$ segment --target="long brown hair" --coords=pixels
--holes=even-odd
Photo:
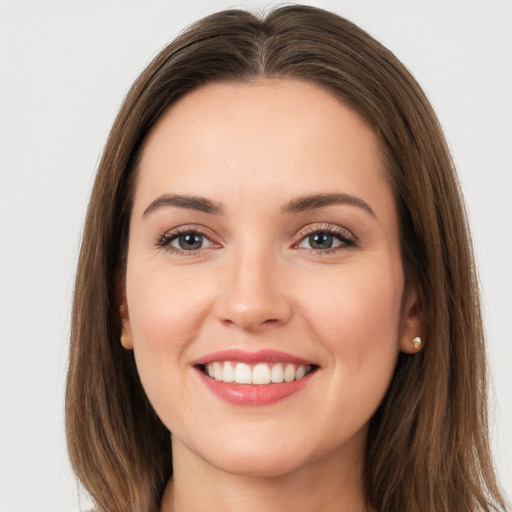
[[[200,20],[167,47],[145,69],[130,90],[114,124],[100,164],[88,210],[78,266],[73,307],[70,357],[66,399],[66,422],[69,451],[74,470],[101,509],[110,512],[157,512],[163,491],[172,471],[170,436],[148,402],[139,380],[132,352],[123,350],[119,341],[121,326],[116,286],[124,264],[135,171],[145,138],[164,111],[187,92],[212,81],[244,82],[265,78],[303,79],[321,85],[361,114],[380,136],[400,216],[402,255],[406,278],[417,281],[421,295],[425,336],[424,350],[413,356],[400,354],[389,391],[370,423],[365,457],[365,490],[368,503],[380,512],[500,511],[506,506],[495,478],[488,443],[485,352],[477,282],[466,216],[454,167],[436,116],[418,84],[394,55],[360,28],[334,14],[313,7],[291,6],[274,10],[262,19],[242,10],[225,11]]]

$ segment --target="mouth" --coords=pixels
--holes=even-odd
[[[234,405],[255,406],[260,406],[272,404],[300,391],[307,385],[320,367],[312,362],[291,355],[286,353],[273,350],[261,350],[257,352],[249,352],[236,349],[232,349],[211,354],[196,361],[193,365],[206,388],[212,393],[224,401]]]
[[[197,366],[202,373],[210,378],[220,382],[250,385],[263,385],[288,383],[300,380],[316,370],[317,366],[308,364],[296,364],[284,362],[260,362],[256,364],[250,364],[243,362],[229,361],[215,361]]]

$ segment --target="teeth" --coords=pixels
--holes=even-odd
[[[214,378],[217,380],[222,380],[223,369],[222,368],[220,364],[221,363],[215,362],[213,364]]]
[[[282,383],[284,380],[283,368],[281,364],[274,364],[271,371],[271,381],[274,383]]]
[[[232,363],[228,361],[224,363],[222,377],[222,381],[230,383],[235,381],[235,369]]]
[[[286,382],[290,382],[294,380],[295,376],[295,368],[293,364],[288,364],[285,369],[284,372],[284,379]]]
[[[252,384],[269,384],[271,381],[271,373],[269,368],[266,363],[259,363],[254,367],[252,375]]]
[[[282,363],[258,363],[252,367],[246,363],[226,361],[227,362],[214,362],[205,365],[205,372],[213,379],[229,383],[263,385],[273,383],[291,382],[302,378],[311,371],[311,365],[298,365]]]
[[[306,366],[302,365],[298,367],[295,373],[295,379],[298,380],[304,377],[306,373]]]
[[[235,382],[241,384],[252,384],[252,372],[250,366],[244,363],[237,363],[235,369]]]

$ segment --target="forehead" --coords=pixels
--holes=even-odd
[[[200,87],[183,97],[166,111],[152,130],[146,142],[140,162],[136,190],[136,202],[142,196],[147,201],[153,196],[163,193],[190,193],[232,200],[234,191],[239,199],[260,191],[268,197],[278,192],[286,191],[291,195],[322,193],[334,188],[343,193],[361,194],[389,192],[379,139],[362,117],[329,92],[317,85],[305,81],[267,79],[245,84],[215,83]]]

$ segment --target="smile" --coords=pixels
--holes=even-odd
[[[251,365],[243,362],[225,361],[217,361],[203,365],[203,370],[210,378],[227,383],[248,384],[259,385],[287,383],[304,378],[308,374],[312,371],[312,365],[297,365],[292,363],[276,362],[262,362]]]
[[[230,349],[211,354],[196,360],[193,365],[206,388],[217,397],[228,403],[241,406],[260,406],[269,405],[279,401],[304,389],[320,367],[312,362],[281,351],[269,350],[263,350],[252,352],[236,349]]]

